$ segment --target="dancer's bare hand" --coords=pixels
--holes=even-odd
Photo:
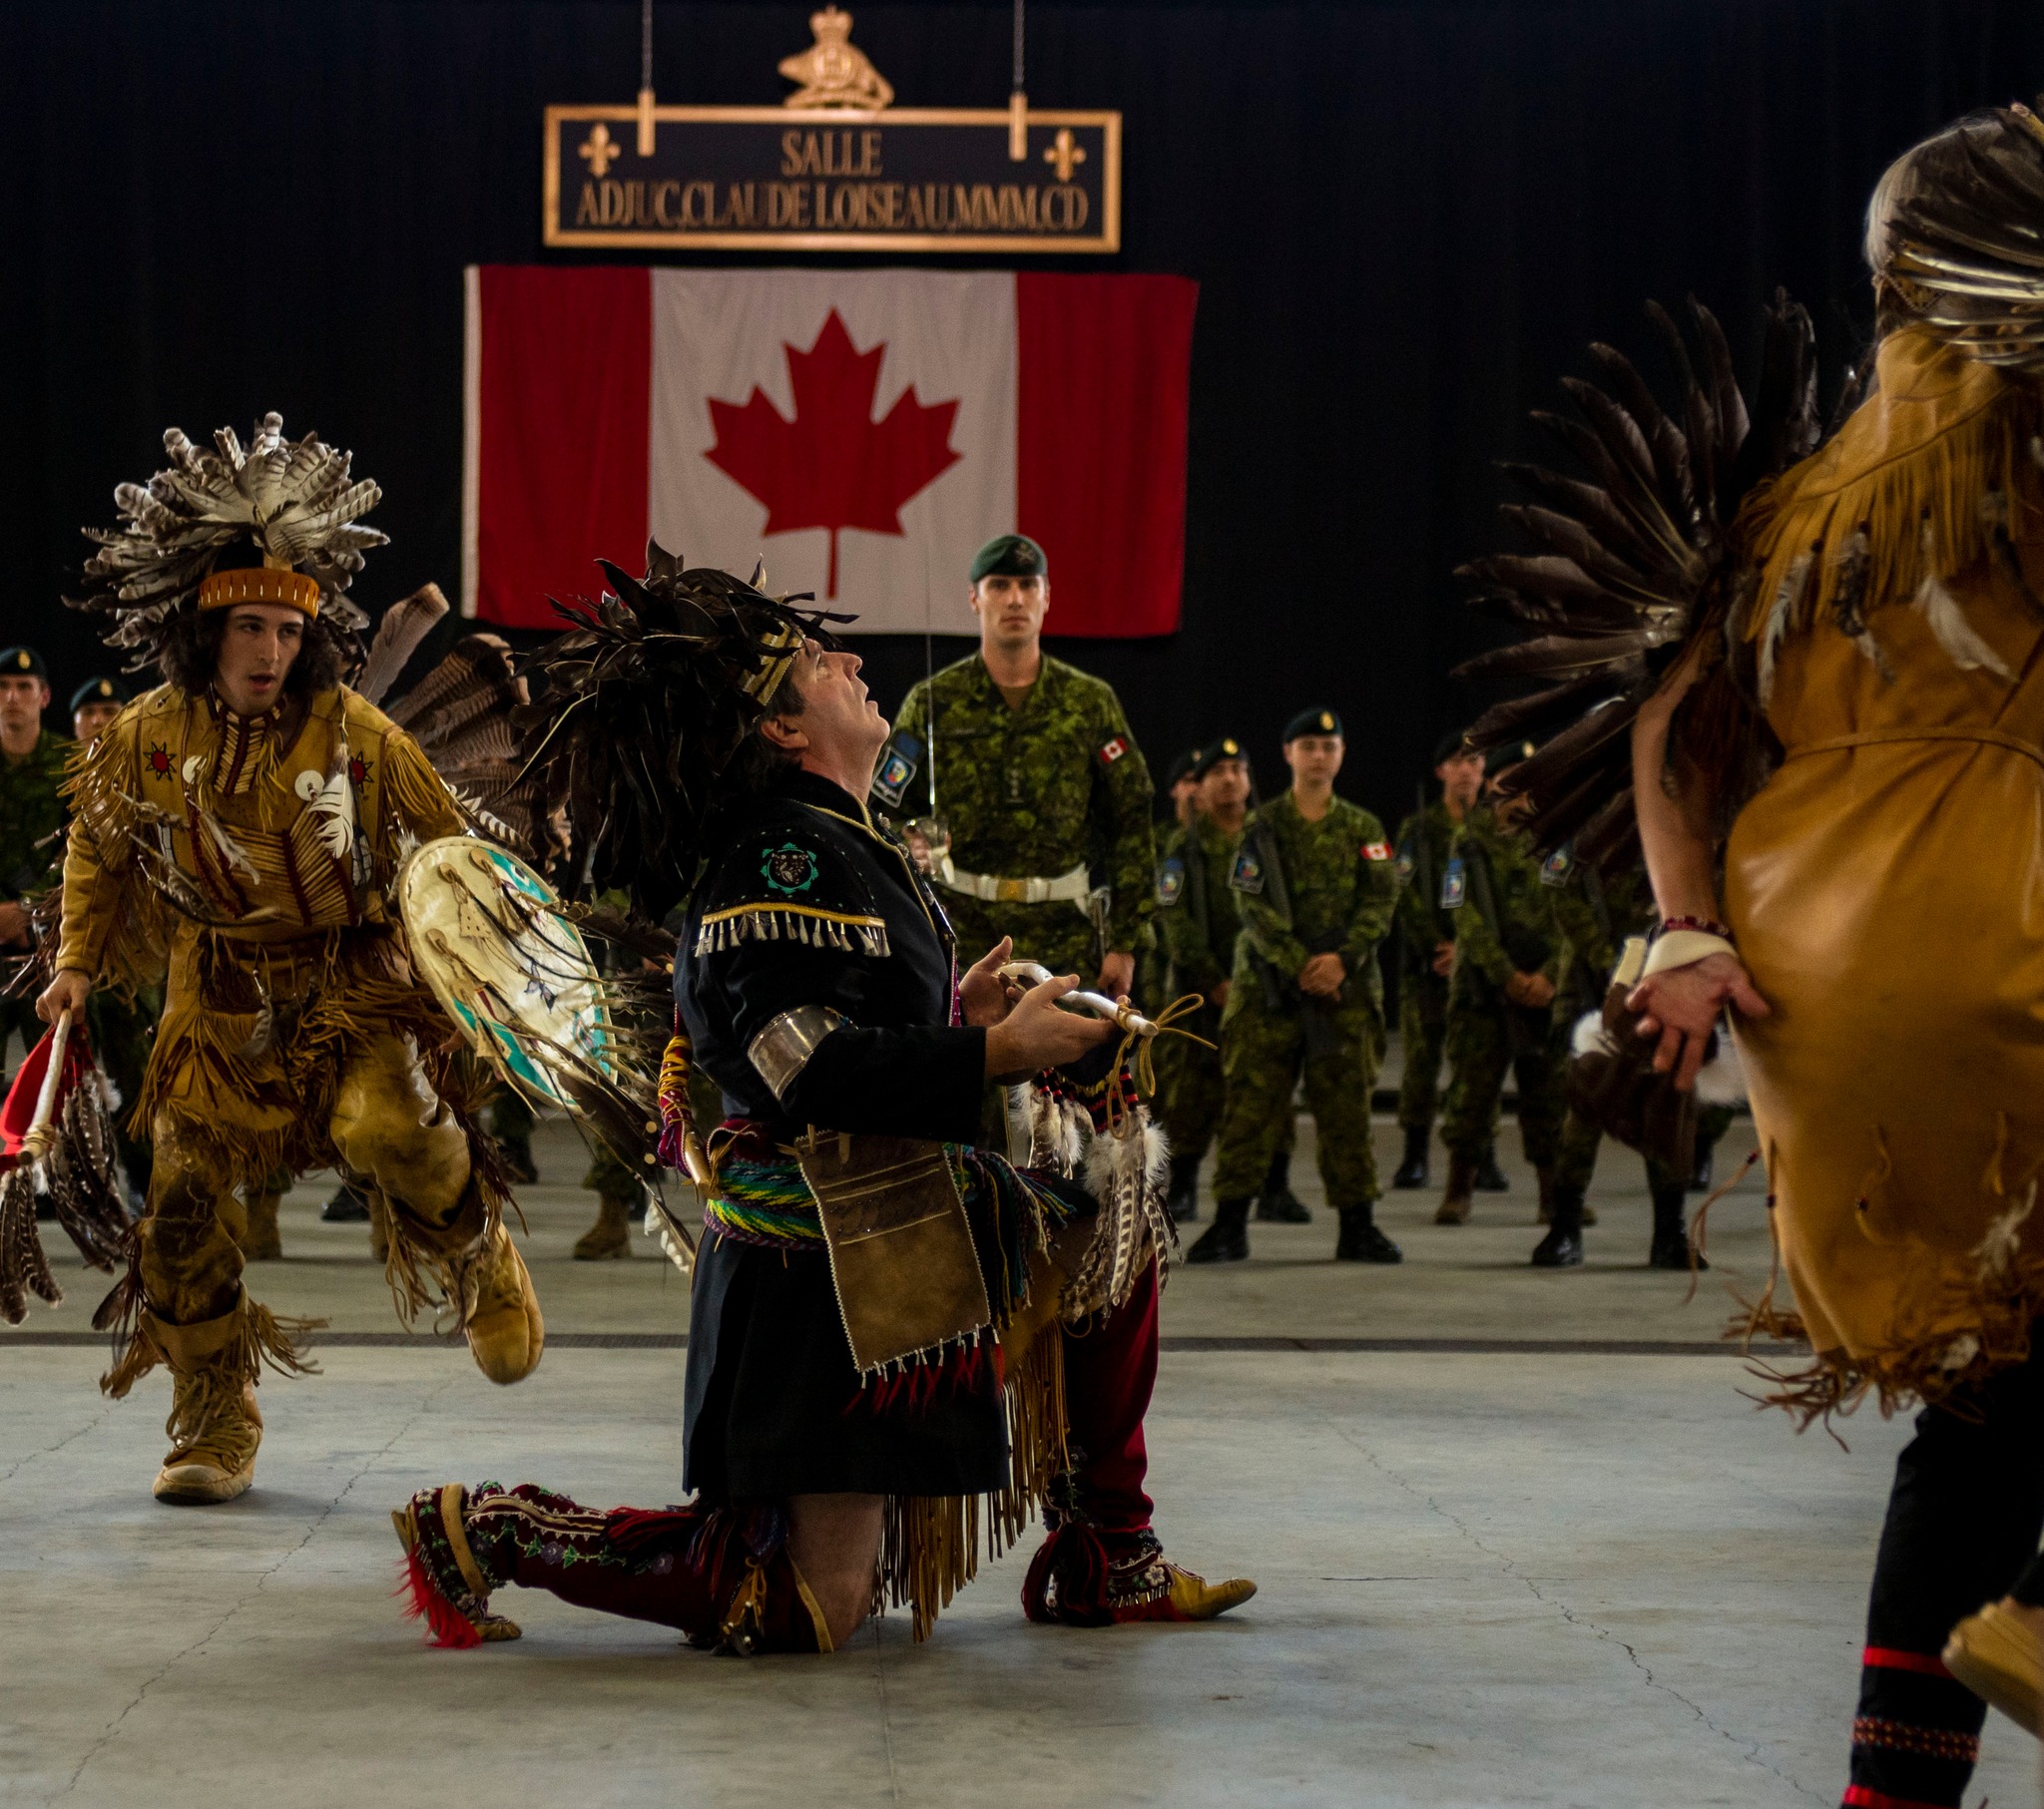
[[[1055,1002],[1079,988],[1077,976],[1056,977],[1026,991],[1001,1022],[987,1030],[985,1070],[988,1079],[1009,1081],[1077,1060],[1120,1032],[1111,1021],[1060,1010]]]
[[[1635,1031],[1643,1038],[1660,1039],[1652,1063],[1657,1073],[1674,1073],[1677,1091],[1690,1091],[1704,1062],[1710,1038],[1727,1006],[1750,1018],[1765,1018],[1772,1010],[1735,956],[1716,952],[1696,962],[1647,977],[1627,998],[1628,1008],[1642,1014]]]
[[[1012,958],[1012,939],[1005,937],[963,975],[959,983],[959,996],[965,1024],[975,1027],[990,1027],[1003,1021],[1024,990],[1018,982],[1004,978],[996,971]]]
[[[46,1023],[55,1025],[66,1010],[72,1011],[75,1019],[82,1014],[91,990],[91,977],[79,970],[63,970],[58,972],[36,1002],[37,1015]]]

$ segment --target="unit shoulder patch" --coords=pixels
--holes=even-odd
[[[1103,767],[1111,766],[1130,751],[1129,739],[1123,734],[1115,734],[1099,747],[1095,756]]]
[[[1184,893],[1186,874],[1184,861],[1174,855],[1162,862],[1159,869],[1156,887],[1156,899],[1160,907],[1172,908],[1180,899]]]
[[[1362,843],[1359,850],[1363,858],[1372,862],[1379,862],[1389,860],[1393,857],[1392,850],[1388,844],[1380,839]]]
[[[1261,895],[1265,887],[1265,875],[1260,859],[1251,848],[1245,847],[1238,853],[1230,878],[1230,888],[1252,896]]]
[[[1439,903],[1441,910],[1455,910],[1460,908],[1466,896],[1467,879],[1464,861],[1461,856],[1454,856],[1449,859],[1443,872]]]
[[[872,793],[890,808],[899,808],[918,770],[923,750],[923,743],[911,733],[902,730],[894,735],[885,748],[871,787]]]
[[[1568,848],[1555,850],[1541,866],[1541,881],[1551,887],[1559,887],[1566,884],[1572,868],[1572,857]]]

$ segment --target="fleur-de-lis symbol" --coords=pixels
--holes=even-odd
[[[587,139],[578,149],[578,155],[588,163],[591,173],[598,179],[605,177],[609,168],[622,154],[621,148],[613,141],[605,124],[599,121],[593,127]]]
[[[1044,161],[1055,167],[1058,180],[1062,185],[1071,183],[1073,167],[1088,161],[1088,154],[1084,148],[1076,144],[1069,128],[1060,128],[1052,144],[1044,153]]]

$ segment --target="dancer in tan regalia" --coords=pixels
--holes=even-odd
[[[81,1012],[94,987],[167,983],[165,1009],[135,1114],[154,1139],[154,1171],[128,1277],[100,1314],[128,1329],[126,1350],[102,1385],[117,1398],[159,1364],[172,1371],[171,1451],[154,1486],[158,1499],[192,1505],[225,1502],[249,1488],[263,1424],[254,1393],[260,1365],[299,1369],[293,1330],[246,1292],[239,1238],[250,1202],[272,1173],[339,1164],[390,1206],[389,1278],[402,1311],[444,1303],[491,1380],[516,1382],[539,1361],[544,1332],[528,1276],[502,1222],[503,1176],[465,1112],[465,1059],[448,1054],[452,1027],[412,973],[391,896],[397,864],[417,842],[464,831],[464,813],[412,739],[339,678],[360,662],[362,615],[343,596],[362,552],[385,538],[359,521],[381,492],[349,477],[347,456],[310,437],[288,442],[270,414],[246,446],[225,428],[209,451],[170,431],[171,468],[116,493],[124,525],[97,534],[83,606],[111,619],[109,642],[155,663],[169,681],[131,702],[75,762],[57,973],[37,1004],[46,1021]]]
[[[1863,401],[1816,450],[1806,317],[1778,306],[1752,430],[1715,327],[1676,428],[1617,354],[1599,350],[1619,401],[1577,385],[1589,426],[1575,440],[1598,484],[1567,493],[1548,473],[1527,474],[1537,493],[1568,511],[1514,513],[1558,558],[1485,560],[1474,571],[1510,609],[1550,632],[1483,663],[1563,681],[1492,712],[1477,738],[1560,730],[1518,778],[1542,842],[1613,856],[1628,846],[1633,802],[1663,924],[1632,993],[1608,1007],[1602,1079],[1627,1071],[1632,1125],[1686,1126],[1668,1091],[1688,1091],[1727,1012],[1748,1074],[1779,1251],[1796,1310],[1759,1303],[1754,1328],[1808,1339],[1813,1361],[1776,1379],[1776,1399],[1803,1417],[1922,1403],[1915,1439],[1901,1455],[1875,1570],[1846,1803],[1890,1809],[1958,1803],[1977,1751],[1982,1695],[2037,1732],[2044,1681],[2044,1356],[2032,1354],[2044,1295],[2044,1215],[2034,1212],[2044,1161],[2044,125],[2025,108],[1972,115],[1903,156],[1880,182],[1867,218],[1880,332]]]

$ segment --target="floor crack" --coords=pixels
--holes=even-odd
[[[1717,1723],[1701,1705],[1655,1675],[1652,1667],[1631,1643],[1557,1596],[1546,1593],[1535,1580],[1520,1572],[1514,1559],[1487,1544],[1466,1522],[1434,1496],[1414,1485],[1358,1440],[1347,1428],[1334,1422],[1334,1432],[1382,1476],[1455,1529],[1458,1535],[1494,1563],[1504,1576],[1524,1586],[1535,1599],[1566,1622],[1622,1649],[1647,1686],[1667,1695],[1691,1712],[1701,1724],[1739,1750],[1741,1758],[1765,1770],[1811,1800],[1828,1805],[1830,1796],[1813,1791],[1762,1755],[1763,1741],[1751,1739]]]
[[[414,1408],[383,1446],[368,1455],[335,1494],[310,1520],[302,1538],[256,1577],[200,1636],[167,1659],[140,1687],[84,1753],[64,1787],[49,1801],[58,1801],[71,1795],[94,1760],[117,1736],[125,1720],[166,1676],[187,1658],[205,1648],[233,1618],[260,1594],[268,1581],[308,1545],[356,1484],[399,1442],[457,1378],[452,1375],[432,1389]]]

